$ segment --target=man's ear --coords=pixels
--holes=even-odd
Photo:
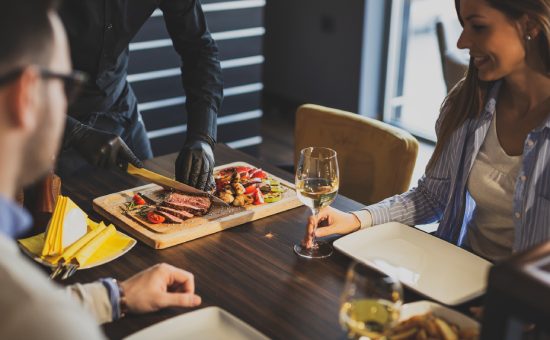
[[[26,67],[18,78],[12,83],[8,99],[8,109],[12,124],[16,128],[21,128],[32,132],[36,127],[38,121],[40,94],[40,78],[38,70],[34,67]]]

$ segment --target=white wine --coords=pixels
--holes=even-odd
[[[321,147],[308,147],[300,151],[300,157],[296,169],[295,182],[297,195],[301,202],[310,208],[316,220],[320,208],[328,206],[333,202],[337,195],[339,180],[339,173],[336,152],[332,149]],[[311,241],[306,244],[295,244],[293,248],[296,254],[303,257],[310,258],[324,258],[330,256],[333,251],[331,243],[321,241],[317,242],[314,236]]]
[[[317,178],[311,178],[309,179],[301,180],[297,181],[296,190],[300,201],[310,208],[315,209],[324,207],[330,205],[336,197],[338,189],[338,180],[331,181],[327,179]]]
[[[386,330],[392,326],[399,318],[399,309],[394,308],[394,304],[390,301],[379,299],[361,299],[343,302],[340,312],[340,323],[344,329],[348,330],[348,335],[355,338],[366,337],[373,339],[380,338]]]

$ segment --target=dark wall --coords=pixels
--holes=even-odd
[[[265,23],[266,24],[264,83],[266,92],[299,103],[315,103],[355,112],[358,110],[363,31],[364,0],[267,0]]]
[[[260,121],[262,114],[260,107],[260,96],[263,88],[262,79],[263,56],[262,52],[264,7],[265,0],[203,0],[203,9],[207,18],[209,28],[219,46],[224,78],[225,99],[218,117],[218,141],[254,154],[260,141]],[[180,58],[171,45],[161,12],[157,10],[140,31],[130,45],[129,80],[136,93],[155,156],[179,151],[185,139],[187,117],[184,105],[184,92],[182,87],[179,68],[181,64]]]

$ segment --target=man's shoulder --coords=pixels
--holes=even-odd
[[[65,293],[52,282],[37,268],[27,259],[18,253],[0,251],[0,308],[5,311],[9,311],[0,321],[0,338],[54,338],[59,339],[82,338],[83,334],[90,333],[83,338],[95,339],[103,338],[94,320]]]
[[[0,322],[0,338],[13,339],[33,339],[37,338],[48,339],[105,339],[99,327],[86,313],[76,308],[70,304],[61,303],[52,299],[48,300],[44,299],[32,299],[15,306],[11,306],[8,313]]]

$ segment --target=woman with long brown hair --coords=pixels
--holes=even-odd
[[[456,0],[457,10],[464,29],[456,45],[470,51],[470,63],[466,76],[451,91],[442,104],[440,116],[436,124],[438,142],[425,174],[414,189],[352,213],[345,213],[328,207],[320,213],[320,218],[328,221],[328,227],[316,229],[311,218],[304,244],[310,244],[312,233],[318,236],[349,233],[359,229],[392,221],[411,225],[440,222],[436,235],[441,238],[491,260],[498,261],[514,253],[550,239],[550,0]]]

